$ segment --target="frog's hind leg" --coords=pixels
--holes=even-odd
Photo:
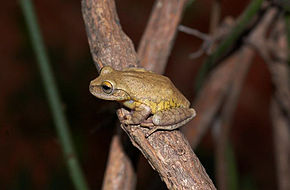
[[[123,119],[121,122],[121,123],[129,125],[134,124],[140,124],[150,115],[151,111],[150,107],[147,106],[143,104],[141,104],[141,105],[133,110],[132,110],[130,114],[126,115],[126,119]]]
[[[152,121],[154,125],[146,134],[146,137],[148,137],[157,130],[173,130],[178,128],[184,125],[190,121],[196,114],[195,110],[192,108],[174,108],[170,109],[158,112],[157,113],[153,115]]]

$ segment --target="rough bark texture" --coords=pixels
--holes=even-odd
[[[196,156],[191,149],[187,141],[179,131],[169,131],[157,132],[153,134],[148,138],[145,138],[145,134],[148,129],[137,127],[139,126],[131,126],[124,129],[130,138],[134,146],[138,148],[148,160],[151,164],[159,173],[162,179],[166,184],[169,189],[215,189],[214,185],[206,173],[203,167]],[[92,54],[94,60],[97,68],[100,70],[104,65],[110,65],[115,68],[119,69],[137,65],[136,53],[130,40],[121,29],[115,8],[115,4],[113,0],[83,0],[83,13]],[[122,117],[120,111],[117,116]],[[118,180],[129,180],[125,178]],[[162,20],[162,17],[157,19]],[[171,1],[165,1],[168,3]],[[121,171],[120,169],[116,171]]]
[[[172,48],[175,35],[177,30],[176,29],[178,25],[182,15],[183,10],[187,1],[188,0],[173,0],[169,1],[167,0],[156,0],[155,5],[152,11],[151,16],[140,44],[138,48],[138,55],[141,61],[141,66],[147,69],[155,72],[161,74],[164,72],[168,57]]]
[[[99,72],[104,65],[109,65],[117,69],[121,69],[127,67],[137,67],[137,55],[135,52],[133,44],[126,34],[122,31],[118,16],[116,11],[115,2],[111,0],[82,0],[82,11],[87,33],[90,48],[94,63]],[[102,188],[105,190],[128,190],[135,189],[136,181],[136,177],[132,163],[130,159],[124,151],[124,147],[120,141],[121,137],[120,134],[116,134],[117,136],[113,138],[109,155],[106,171]]]
[[[132,142],[142,153],[149,162],[152,167],[159,172],[159,174],[162,179],[166,184],[169,189],[183,189],[206,190],[215,189],[214,185],[201,164],[197,157],[192,150],[189,144],[185,139],[183,135],[180,131],[174,131],[168,132],[162,131],[158,131],[154,133],[146,139],[145,136],[147,129],[142,128],[134,126],[126,127],[122,125],[122,127],[128,134]]]
[[[128,37],[122,30],[116,10],[115,2],[111,0],[82,0],[82,11],[85,22],[88,39],[92,56],[95,64],[99,71],[104,65],[109,65],[117,69],[121,69],[127,67],[136,67],[138,62],[137,58],[132,41]]]

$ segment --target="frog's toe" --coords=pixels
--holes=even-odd
[[[142,122],[140,125],[143,127],[151,128],[155,126],[154,125],[152,122]]]
[[[119,121],[123,124],[129,125],[138,124],[134,122],[133,123],[132,117],[129,115],[128,115],[121,121]]]
[[[147,138],[157,130],[159,129],[157,128],[154,128],[150,129],[147,133],[146,131],[145,137]]]
[[[139,119],[139,118],[134,117],[132,114],[127,114],[129,115],[125,115],[123,119],[119,121],[122,123],[128,125],[140,125],[141,123]]]

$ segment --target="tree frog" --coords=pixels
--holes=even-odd
[[[148,127],[150,130],[145,135],[148,137],[157,130],[173,130],[182,126],[189,122],[196,114],[195,110],[190,107],[190,103],[174,85],[169,78],[140,68],[128,68],[121,71],[120,70],[116,70],[109,66],[104,66],[101,70],[100,75],[90,83],[89,89],[92,94],[98,98],[107,100],[111,100],[119,102],[131,110],[120,122],[127,125],[139,125],[142,127]]]

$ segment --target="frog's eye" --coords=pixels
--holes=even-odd
[[[104,93],[105,92],[107,94],[111,94],[113,91],[113,87],[112,83],[108,82],[109,81],[104,81],[101,85],[101,87]]]

